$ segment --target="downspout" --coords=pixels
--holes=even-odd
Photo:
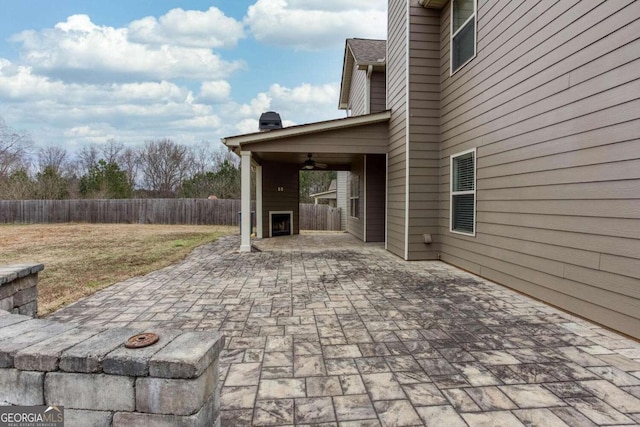
[[[365,89],[365,111],[364,109],[365,114],[371,114],[371,78],[373,71],[373,65],[369,65],[366,72]]]

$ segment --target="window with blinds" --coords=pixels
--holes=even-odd
[[[450,231],[475,236],[476,193],[476,148],[450,156],[451,174],[450,181],[451,183],[451,214]]]
[[[360,218],[360,202],[359,198],[360,194],[360,180],[358,175],[352,173],[350,176],[350,189],[349,193],[350,205],[350,216],[354,218]]]
[[[451,74],[454,74],[459,69],[476,56],[476,30],[477,0],[452,0],[451,13],[451,37],[450,41],[451,51]]]

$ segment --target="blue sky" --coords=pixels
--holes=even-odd
[[[337,107],[345,37],[386,38],[386,0],[221,0],[217,1],[135,0],[22,0],[3,3],[0,18],[0,117],[11,127],[28,131],[37,146],[62,145],[72,150],[91,144],[102,144],[111,139],[130,145],[141,145],[147,140],[167,137],[186,145],[197,144],[204,140],[217,144],[220,137],[254,131],[261,111],[272,110],[280,112],[286,124],[297,124],[345,116]]]

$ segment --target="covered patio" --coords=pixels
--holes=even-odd
[[[384,219],[386,198],[386,155],[388,148],[388,122],[391,116],[389,110],[379,113],[322,122],[224,138],[223,143],[241,157],[242,183],[242,212],[251,211],[251,196],[255,189],[256,217],[256,238],[267,238],[279,235],[294,235],[299,233],[299,170],[304,169],[351,171],[348,212],[347,231],[366,242],[383,242],[385,238]],[[252,247],[251,236],[251,216],[243,215],[241,221],[241,237],[240,252],[250,252]],[[252,188],[251,169],[255,170],[255,188]]]

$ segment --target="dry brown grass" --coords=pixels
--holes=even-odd
[[[130,224],[58,224],[38,225],[0,225],[0,264],[23,262],[44,263],[46,269],[39,275],[38,297],[39,315],[45,315],[81,298],[89,295],[114,283],[168,266],[182,259],[195,247],[214,240],[223,235],[237,232],[237,228],[216,226],[152,225]]]

